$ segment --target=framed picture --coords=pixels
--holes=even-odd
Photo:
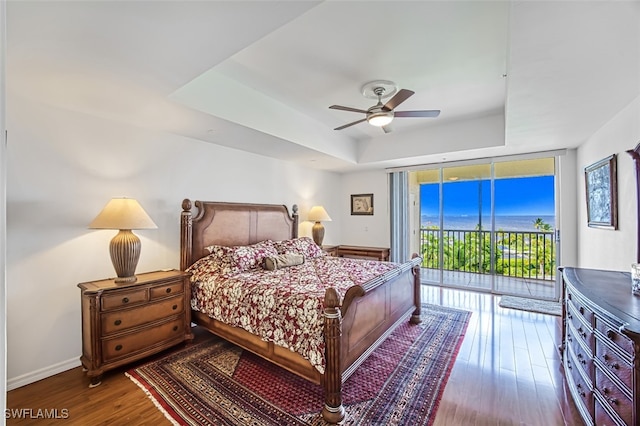
[[[585,168],[585,179],[588,226],[592,227],[612,229],[617,229],[617,186],[616,155],[614,154],[591,165]]]
[[[351,215],[373,215],[374,210],[373,199],[373,194],[352,194],[351,197]]]

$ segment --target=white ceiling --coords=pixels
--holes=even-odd
[[[7,7],[7,86],[10,91],[62,108],[151,129],[166,131],[213,143],[296,162],[320,169],[346,171],[576,147],[640,94],[640,1],[463,2],[450,1],[189,1],[45,2],[9,1]],[[377,79],[392,80],[400,87],[417,92],[397,110],[441,109],[439,118],[396,118],[388,135],[364,122],[338,132],[332,128],[362,118],[361,114],[328,109],[333,103],[365,110],[376,102],[360,93],[362,84]]]

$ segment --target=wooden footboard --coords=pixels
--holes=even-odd
[[[311,363],[298,354],[287,349],[277,346],[241,329],[217,321],[199,312],[193,311],[192,321],[227,340],[256,354],[310,381],[323,386],[325,398],[322,414],[328,423],[337,423],[344,418],[344,408],[342,404],[342,384],[401,322],[409,318],[412,323],[420,322],[420,258],[414,256],[412,260],[402,265],[400,270],[392,271],[361,286],[355,286],[349,289],[342,301],[335,289],[329,288],[325,295],[325,373],[321,375]],[[182,203],[181,228],[181,269],[185,269],[207,253],[204,248],[209,245],[248,245],[267,239],[282,240],[297,237],[298,220],[295,206],[291,217],[286,206],[195,201],[198,213],[194,217],[191,212],[192,202],[186,199]]]
[[[385,277],[369,282],[365,285],[351,287],[341,302],[336,291],[332,288],[327,289],[325,297],[325,324],[326,366],[323,382],[325,394],[325,404],[322,414],[324,419],[330,423],[337,423],[344,418],[341,389],[342,385],[375,349],[409,316],[412,323],[419,323],[421,311],[420,290],[420,258],[415,255],[411,262],[403,264],[400,274],[393,278]]]

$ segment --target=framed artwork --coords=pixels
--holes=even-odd
[[[351,215],[374,215],[373,194],[351,194]]]
[[[616,155],[614,154],[595,163],[585,168],[585,181],[587,210],[588,226],[593,227],[611,229],[617,229],[617,186]]]

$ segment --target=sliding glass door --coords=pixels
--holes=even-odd
[[[555,241],[555,158],[509,161],[447,167],[411,172],[409,182],[419,199],[419,230],[414,230],[415,239],[412,249],[420,252],[423,257],[423,281],[433,284],[552,299],[557,296],[555,282],[556,250]]]

